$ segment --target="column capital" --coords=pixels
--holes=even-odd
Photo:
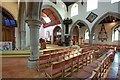
[[[41,26],[41,22],[42,21],[38,20],[29,19],[24,21],[27,23],[28,23],[28,25],[29,27],[38,28]]]

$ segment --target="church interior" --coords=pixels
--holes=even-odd
[[[43,80],[53,79],[57,80],[58,79],[62,80],[63,79],[79,80],[83,79],[84,80],[88,79],[93,80],[99,80],[103,79],[107,80],[111,79],[112,80],[120,80],[120,6],[120,0],[34,0],[20,0],[2,1],[0,2],[0,13],[1,19],[0,17],[1,22],[0,29],[0,49],[1,55],[0,57],[1,71],[0,73],[3,80],[10,79],[45,79]]]

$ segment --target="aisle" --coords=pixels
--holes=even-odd
[[[118,69],[120,64],[120,52],[116,52],[118,53],[115,53],[114,61],[113,62],[108,73],[107,78],[113,80],[117,80]]]

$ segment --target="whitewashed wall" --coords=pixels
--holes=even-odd
[[[77,20],[81,20],[85,21],[88,25],[90,29],[91,30],[96,21],[103,15],[108,12],[117,12],[118,14],[118,3],[111,4],[110,2],[99,2],[98,4],[98,8],[92,11],[93,12],[99,16],[91,23],[90,22],[86,20],[86,18],[89,14],[90,12],[91,11],[87,12],[87,3],[84,3],[82,6],[80,2],[78,2],[79,7],[78,11],[79,9],[78,13],[79,11],[78,15],[71,17],[73,19],[73,23],[70,27],[70,29]],[[69,12],[67,13],[71,14],[71,9],[72,5],[70,6],[69,7]],[[69,31],[70,31],[70,30],[69,29]]]
[[[86,22],[89,27],[89,28],[91,32],[92,28],[98,19],[102,17],[102,16],[108,12],[114,12],[118,13],[119,12],[118,3],[111,4],[111,2],[99,2],[98,4],[98,8],[92,11],[87,12],[87,3],[84,3],[82,6],[80,2],[78,2],[78,7],[79,7],[78,11],[78,15],[71,17],[69,18],[72,18],[73,22],[70,26],[69,33],[70,31],[70,30],[73,26],[73,25],[77,20],[81,20],[85,22]],[[107,31],[109,35],[108,37],[109,37],[107,41],[106,42],[102,42],[98,41],[97,37],[96,36],[94,41],[93,39],[93,43],[104,44],[108,44],[106,43],[111,44],[116,44],[119,42],[112,42],[111,39],[111,31],[110,27],[113,27],[113,25],[109,25],[111,24],[105,26],[107,26]],[[89,12],[93,12],[99,16],[91,23],[90,22],[86,20],[87,16],[91,13]],[[80,34],[81,35],[83,36],[85,31],[83,30],[85,29],[81,29]],[[68,11],[69,15],[69,17],[71,13],[71,9],[72,5],[70,5],[69,8],[69,13]],[[96,31],[95,31],[96,33],[98,29],[99,30],[98,26],[96,26]],[[90,41],[86,40],[85,39],[85,43],[88,43]],[[79,40],[80,42],[80,39]]]

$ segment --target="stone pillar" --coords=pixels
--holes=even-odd
[[[41,25],[40,21],[34,20],[30,20],[32,21],[28,20],[27,22],[29,26],[30,30],[30,56],[28,62],[28,67],[31,68],[36,68],[37,66],[36,62],[39,58],[39,33],[40,23]]]
[[[118,3],[118,13],[120,13],[120,0]]]
[[[32,69],[35,69],[37,66],[37,61],[39,58],[39,53],[40,55],[39,50],[39,29],[41,25],[40,19],[41,13],[40,15],[41,11],[42,1],[38,2],[27,2],[27,15],[26,22],[27,22],[30,29],[30,56],[28,60],[28,67]]]
[[[19,20],[19,29],[20,43],[20,49],[23,50],[26,46],[25,47],[26,43],[26,34],[25,21],[26,11],[25,13],[26,7],[25,2],[20,2],[19,11],[18,22]]]
[[[93,44],[93,33],[89,33],[89,46],[92,46]]]
[[[118,46],[120,46],[120,33],[119,31],[118,42]]]
[[[64,28],[65,28],[64,25],[62,25],[63,27],[62,27],[63,29],[62,29],[62,44],[63,44],[63,46],[65,46],[64,42],[65,42],[65,36],[64,35],[65,35],[65,29]],[[63,23],[62,23],[63,24]]]

